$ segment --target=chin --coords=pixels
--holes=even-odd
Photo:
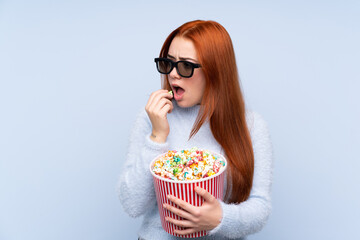
[[[187,108],[192,107],[198,104],[194,103],[190,103],[185,101],[177,101],[177,105],[181,107],[182,108]]]
[[[185,103],[187,102],[181,101],[177,101],[177,105],[181,107],[181,108],[185,108],[190,107],[189,104]]]

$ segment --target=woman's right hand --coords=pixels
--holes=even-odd
[[[171,101],[173,94],[166,90],[161,89],[152,93],[145,108],[148,115],[152,124],[152,130],[151,139],[156,142],[160,143],[164,143],[169,135],[170,129],[169,124],[167,118],[167,114],[173,110],[173,105]]]

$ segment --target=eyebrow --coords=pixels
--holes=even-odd
[[[195,62],[197,62],[197,60],[187,57],[183,58],[185,57],[181,57],[178,59],[183,60],[191,60]],[[170,55],[169,53],[167,56],[167,57],[171,58],[176,59],[175,57]]]

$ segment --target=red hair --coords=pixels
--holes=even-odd
[[[231,39],[228,33],[223,26],[216,22],[196,20],[184,24],[172,32],[165,41],[160,52],[160,57],[167,57],[170,45],[173,39],[177,36],[187,38],[193,42],[197,52],[198,60],[202,67],[206,81],[206,86],[202,100],[199,113],[193,127],[190,138],[198,132],[204,122],[209,120],[212,133],[214,137],[224,150],[229,166],[227,181],[233,184],[227,184],[225,199],[230,203],[239,203],[244,201],[249,197],[252,186],[254,167],[254,156],[250,134],[246,124],[245,113],[245,104],[240,87],[238,74],[234,51]],[[167,76],[163,80],[163,89],[171,90]]]

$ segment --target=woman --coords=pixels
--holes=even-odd
[[[204,189],[198,187],[195,191],[206,200],[201,207],[195,207],[174,197],[169,198],[172,202],[180,206],[183,210],[166,205],[165,208],[184,219],[179,221],[168,217],[167,221],[186,229],[175,232],[179,234],[187,234],[203,230],[207,230],[207,236],[197,239],[245,239],[246,235],[259,231],[264,225],[271,211],[270,190],[272,179],[272,149],[266,123],[259,114],[246,109],[240,88],[234,52],[230,37],[225,29],[218,22],[197,20],[183,24],[169,35],[162,47],[159,58],[154,59],[158,70],[162,75],[163,88],[151,94],[145,108],[138,116],[132,131],[127,159],[119,183],[119,198],[126,212],[133,217],[144,215],[143,223],[139,232],[140,239],[180,239],[165,232],[162,228],[158,211],[152,177],[148,168],[152,159],[169,150],[178,149],[188,149],[195,146],[202,149],[210,149],[226,156],[228,163],[225,200],[216,199]]]

